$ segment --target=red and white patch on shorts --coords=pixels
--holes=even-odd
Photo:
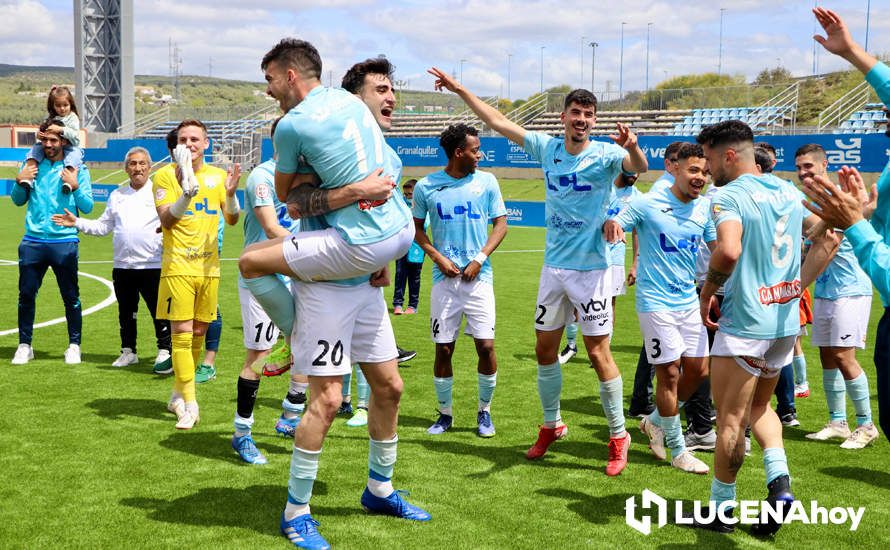
[[[778,304],[784,304],[789,302],[796,298],[799,298],[802,292],[800,280],[798,279],[790,282],[783,281],[769,287],[760,287],[758,291],[760,302],[765,305]]]

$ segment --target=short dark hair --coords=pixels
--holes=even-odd
[[[418,180],[414,178],[411,178],[402,183],[403,188],[405,185],[415,186]]]
[[[704,154],[702,146],[696,143],[683,142],[677,150],[676,155],[678,160],[688,159],[693,157],[702,159],[706,158]]]
[[[40,124],[38,128],[39,132],[43,133],[48,131],[49,127],[53,125],[58,125],[58,121],[53,118],[48,118]],[[56,134],[62,137],[61,133],[51,132]]]
[[[439,142],[445,152],[448,159],[451,159],[456,149],[464,145],[466,140],[466,136],[478,136],[478,131],[474,128],[468,125],[461,123],[450,126],[444,130],[440,136]]]
[[[762,173],[770,173],[773,171],[772,164],[772,160],[768,152],[765,148],[755,146],[754,151],[755,163],[760,169]]]
[[[671,143],[666,147],[664,155],[666,159],[670,159],[670,157],[675,156],[682,146],[689,142],[680,141],[676,141]]]
[[[273,120],[270,130],[270,137],[274,137],[275,132],[277,128],[277,126],[283,117],[279,116]]]
[[[759,148],[763,149],[767,152],[772,154],[775,158],[776,154],[776,150],[769,142],[764,141],[754,143],[755,148]]]
[[[274,62],[286,68],[291,68],[297,70],[303,78],[320,78],[322,71],[322,61],[316,48],[310,42],[294,38],[284,38],[270,50],[266,53],[261,62],[261,69],[265,71],[269,64]]]
[[[341,82],[341,87],[351,93],[356,94],[361,93],[364,83],[365,77],[369,74],[380,74],[384,75],[392,81],[395,68],[387,58],[383,57],[367,59],[352,66],[345,74]]]
[[[810,143],[804,145],[797,149],[795,153],[795,158],[799,157],[803,155],[814,153],[824,158],[826,155],[824,148],[820,145],[815,143]]]
[[[166,136],[166,141],[167,149],[171,151],[177,147],[178,143],[178,129],[174,128],[169,131]]]
[[[711,147],[747,142],[753,144],[753,132],[747,124],[738,120],[726,120],[704,127],[696,137],[697,143]]]
[[[183,128],[190,126],[198,127],[202,130],[205,136],[208,134],[206,126],[204,123],[196,119],[185,119],[177,125],[176,130],[178,140],[178,132]]]
[[[595,113],[597,110],[597,99],[593,93],[585,89],[576,89],[567,94],[564,103],[564,110],[568,108],[571,103],[576,103],[583,107],[593,107]]]

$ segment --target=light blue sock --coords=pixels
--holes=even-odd
[[[295,316],[295,309],[294,298],[287,286],[277,277],[273,275],[269,275],[251,279],[243,279],[245,285],[272,321],[287,338],[292,333]]]
[[[806,357],[803,355],[794,355],[792,361],[793,369],[794,373],[795,383],[799,385],[807,383],[807,370]]]
[[[360,367],[356,364],[354,371],[356,380],[357,396],[357,407],[368,407],[370,392],[370,387]]]
[[[558,361],[548,365],[538,365],[538,374],[537,379],[539,396],[543,409],[545,426],[553,428],[561,420],[560,411],[560,401],[562,382],[562,378],[561,369]]]
[[[841,373],[839,369],[823,369],[823,385],[831,421],[846,421],[846,402],[845,395],[846,387]]]
[[[572,345],[576,345],[576,339],[578,331],[578,324],[575,322],[566,325],[566,332],[567,344]]]
[[[622,378],[620,375],[610,380],[600,382],[600,398],[610,431],[611,437],[622,436],[625,432],[625,420],[623,412],[623,385]]]
[[[870,402],[869,387],[868,380],[864,371],[860,375],[852,380],[845,380],[846,389],[853,403],[856,414],[857,427],[872,423],[872,416]]]
[[[452,399],[453,377],[446,377],[444,378],[434,377],[434,385],[437,397],[439,413],[452,416]]]
[[[763,450],[763,459],[766,475],[767,485],[777,478],[783,475],[789,475],[787,460],[784,448],[767,448]]]
[[[254,418],[252,414],[249,418],[243,418],[239,416],[236,411],[234,421],[235,435],[239,436],[251,434],[252,425],[254,422]]]
[[[653,410],[648,416],[647,421],[657,427],[662,428],[662,418],[659,413],[657,405]]]
[[[487,375],[479,373],[478,376],[478,399],[479,411],[489,411],[495,388],[496,387],[497,373]]]
[[[670,450],[671,458],[675,458],[681,454],[686,450],[685,443],[685,439],[682,432],[680,414],[661,418],[661,425],[664,432],[665,444]]]
[[[342,386],[341,393],[344,401],[346,401],[346,398],[351,396],[351,383],[352,375],[351,371],[343,375],[342,380]]]
[[[369,477],[378,481],[390,481],[393,476],[394,466],[396,462],[398,437],[396,436],[391,439],[382,441],[370,439],[368,460],[369,468]]]
[[[715,506],[719,507],[721,503],[728,501],[732,501],[736,500],[736,486],[735,482],[731,483],[725,483],[717,480],[716,477],[712,480],[711,491],[711,496],[710,500],[714,502]]]
[[[290,474],[288,486],[288,502],[293,504],[302,505],[308,504],[312,494],[312,490],[314,482],[317,476],[318,464],[321,451],[308,451],[294,446],[293,451],[290,468]]]

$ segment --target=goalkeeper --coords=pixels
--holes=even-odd
[[[240,208],[235,193],[240,177],[240,167],[237,163],[227,172],[204,163],[204,151],[210,146],[205,125],[197,120],[184,120],[176,128],[178,145],[173,152],[174,167],[170,165],[158,171],[153,181],[155,204],[163,230],[163,252],[157,311],[158,319],[167,319],[171,322],[174,387],[167,408],[177,416],[176,429],[191,429],[200,417],[195,391],[195,366],[201,353],[208,324],[216,315],[220,271],[218,248],[218,218],[220,210],[229,226],[238,223]]]

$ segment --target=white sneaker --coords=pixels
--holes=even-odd
[[[834,438],[847,439],[852,436],[846,421],[831,421],[819,431],[814,433],[806,434],[806,438],[813,440],[817,440],[822,441]]]
[[[34,358],[34,354],[33,349],[31,345],[22,343],[23,344],[19,344],[14,355],[11,361],[11,364],[16,365],[21,365],[27,363]]]
[[[649,421],[649,416],[647,415],[640,420],[640,431],[650,438],[649,448],[655,456],[661,460],[666,460],[666,452],[664,444],[664,433],[662,429]]]
[[[709,466],[695,456],[689,451],[687,450],[671,459],[672,466],[685,472],[693,473],[703,475],[709,473]]]
[[[559,354],[558,357],[559,362],[561,365],[566,363],[577,354],[577,346],[573,343],[568,343]]]
[[[64,353],[64,363],[72,365],[81,363],[81,352],[80,348],[78,344],[70,344]]]
[[[181,407],[177,407],[176,413],[178,420],[175,426],[176,429],[185,430],[191,430],[199,420],[198,408],[196,402],[192,408],[183,401],[177,403],[182,403]]]
[[[879,437],[879,433],[873,422],[865,425],[857,427],[845,441],[839,446],[844,449],[861,449],[868,445]]]
[[[794,390],[795,398],[806,398],[810,396],[810,390],[807,382],[800,384],[795,384]]]
[[[122,348],[121,354],[112,364],[113,367],[123,367],[138,363],[138,356],[133,352],[131,348]]]

